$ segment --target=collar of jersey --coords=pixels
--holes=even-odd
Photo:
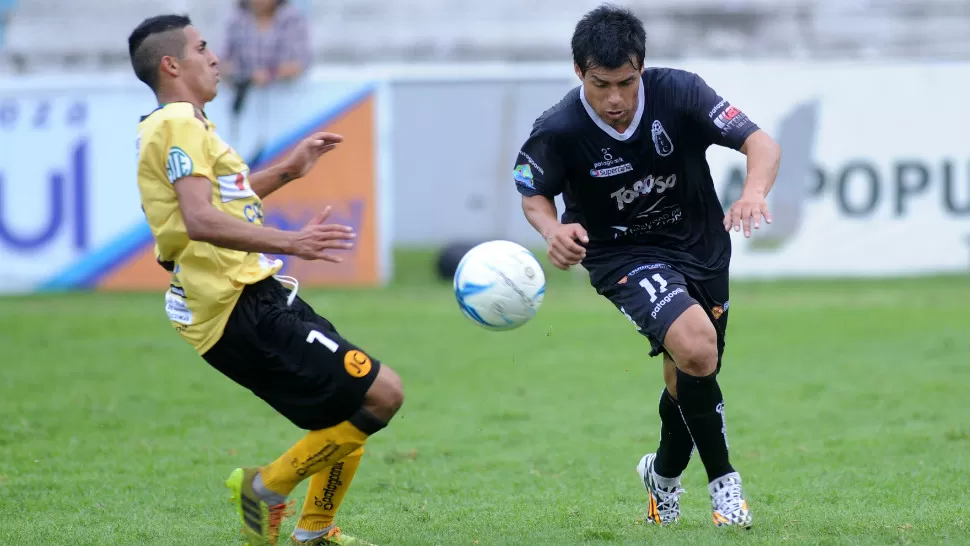
[[[622,134],[602,120],[587,101],[585,94],[584,84],[580,88],[580,96],[582,104],[588,115],[591,119],[600,129],[613,138],[620,141],[628,140],[636,131],[641,121],[644,109],[645,98],[644,85],[641,79],[641,84],[638,91],[638,105],[633,120],[627,129]]]
[[[165,103],[161,103],[153,110],[149,114],[141,116],[139,121],[142,122],[153,114],[161,110],[170,105],[187,104],[191,105],[192,104],[184,101],[175,101],[177,102]],[[207,124],[210,123],[204,110],[200,111],[203,118],[206,118],[202,121]],[[193,104],[192,109],[195,114],[195,108]]]

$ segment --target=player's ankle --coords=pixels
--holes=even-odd
[[[334,525],[331,525],[321,530],[308,530],[296,527],[293,532],[293,537],[298,541],[303,542],[310,541],[325,535],[331,530],[333,529]]]
[[[265,486],[261,472],[257,472],[253,479],[252,486],[255,493],[264,501],[269,505],[281,504],[286,502],[287,496],[271,490]]]

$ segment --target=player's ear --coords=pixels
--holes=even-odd
[[[179,64],[177,58],[173,56],[163,56],[160,63],[161,71],[173,77],[177,77],[179,73]]]
[[[584,80],[584,76],[582,70],[579,65],[574,62],[574,69],[575,73],[580,80]]]

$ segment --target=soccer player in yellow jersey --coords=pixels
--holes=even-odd
[[[216,96],[219,79],[218,59],[186,16],[166,15],[146,19],[129,36],[129,50],[134,73],[155,93],[159,106],[138,123],[138,182],[142,204],[155,240],[158,261],[172,273],[164,307],[175,330],[213,367],[262,399],[307,434],[272,463],[233,470],[227,481],[249,545],[276,545],[289,494],[303,479],[310,478],[308,494],[291,541],[297,544],[367,544],[342,533],[334,525],[334,517],[359,465],[367,438],[384,428],[403,403],[402,383],[393,370],[341,336],[331,323],[297,296],[297,282],[277,275],[282,262],[268,259],[263,253],[290,255],[309,260],[340,261],[331,250],[349,248],[354,235],[348,226],[325,224],[327,210],[298,231],[284,231],[262,225],[262,198],[309,171],[319,157],[343,140],[339,136],[321,132],[299,143],[283,162],[252,174],[241,157],[216,134],[214,125],[205,115],[204,106]]]

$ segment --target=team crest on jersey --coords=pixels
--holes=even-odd
[[[651,135],[657,154],[662,157],[666,157],[672,154],[674,150],[674,146],[668,134],[659,120],[654,120],[651,129]]]
[[[172,146],[169,151],[167,161],[167,175],[171,183],[173,183],[183,177],[190,176],[194,168],[192,160],[187,153],[177,146]]]
[[[248,177],[248,171],[244,171],[239,173],[217,177],[218,179],[222,202],[228,202],[236,200],[255,196],[255,192],[251,188]]]

